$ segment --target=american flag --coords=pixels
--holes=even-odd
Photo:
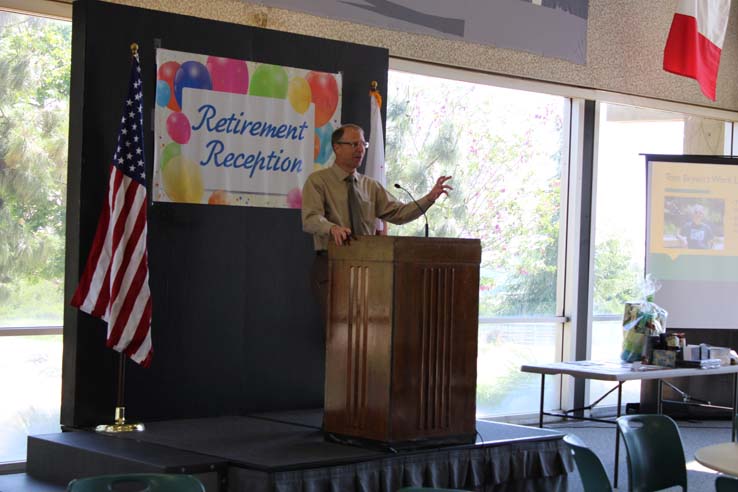
[[[144,367],[148,366],[152,356],[151,331],[151,303],[147,257],[147,198],[143,144],[143,107],[142,84],[138,54],[134,53],[132,62],[128,93],[124,105],[118,136],[117,145],[110,171],[107,200],[102,211],[86,267],[72,301],[72,305],[89,314],[107,321],[107,346],[125,354]]]

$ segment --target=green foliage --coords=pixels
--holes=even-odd
[[[0,12],[0,299],[6,306],[23,304],[18,299],[23,289],[36,282],[55,286],[60,293],[64,269],[64,247],[69,83],[70,77],[71,23]],[[58,294],[51,296],[58,303]],[[4,309],[3,315],[12,316]]]
[[[594,272],[595,280],[593,307],[595,314],[622,314],[625,301],[640,300],[644,294],[638,290],[643,278],[643,271],[632,260],[626,252],[630,245],[626,238],[610,238],[597,244],[596,251]]]
[[[0,320],[12,321],[13,325],[23,326],[38,323],[44,325],[60,324],[63,316],[63,284],[61,279],[35,279],[29,280],[21,279],[14,282],[12,295],[0,304]]]
[[[481,238],[483,247],[480,301],[480,316],[528,316],[557,314],[556,309],[561,208],[561,170],[568,157],[563,154],[565,147],[564,99],[556,97],[395,72],[391,72],[387,114],[387,158],[388,182],[400,182],[417,197],[424,196],[439,175],[452,175],[454,191],[431,207],[427,213],[433,236]],[[626,240],[618,239],[598,244],[595,258],[596,292],[595,309],[620,313],[624,301],[633,297],[639,273],[628,254],[630,245]],[[391,234],[422,236],[424,223],[420,220],[402,226],[391,226]]]
[[[521,396],[535,394],[539,386],[539,379],[528,373],[520,372],[520,364],[533,364],[554,360],[555,330],[550,325],[524,324],[517,323],[509,325],[480,323],[477,365],[477,414],[489,415],[519,411],[519,403],[515,403]]]
[[[388,182],[402,182],[417,197],[424,196],[439,175],[452,175],[454,191],[431,208],[428,213],[433,236],[468,237],[481,238],[483,245],[480,315],[554,314],[555,306],[560,206],[560,185],[561,153],[564,141],[561,98],[537,95],[531,103],[528,93],[391,72],[392,91],[388,98],[387,145]],[[402,235],[422,235],[424,222],[417,221],[403,226],[392,226],[391,232]]]

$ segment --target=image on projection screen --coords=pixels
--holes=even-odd
[[[724,219],[725,199],[699,198],[665,195],[664,199],[663,238],[663,248],[672,248],[703,249],[721,250],[724,248]]]
[[[647,240],[646,271],[661,283],[661,288],[655,293],[655,302],[668,311],[667,326],[671,328],[738,328],[738,221],[738,159],[691,156],[674,156],[674,162],[663,156],[647,156]]]

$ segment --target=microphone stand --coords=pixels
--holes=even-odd
[[[418,208],[421,212],[424,218],[425,222],[425,237],[428,238],[429,236],[429,225],[428,221],[427,216],[424,209],[422,208],[409,191],[398,183],[395,183],[394,186],[395,188],[403,190],[408,195]]]

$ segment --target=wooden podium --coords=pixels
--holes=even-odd
[[[361,236],[348,246],[329,246],[329,286],[326,349],[325,413],[324,430],[337,438],[372,442],[394,447],[411,447],[428,444],[475,442],[475,428],[479,273],[481,245],[479,240],[380,236]]]

